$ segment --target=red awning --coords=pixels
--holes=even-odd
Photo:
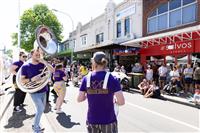
[[[192,40],[199,40],[200,38],[200,25],[196,26],[181,29],[173,31],[162,33],[150,36],[140,38],[136,39],[123,43],[122,44],[122,45],[135,47],[138,46],[142,48],[148,48],[149,46],[153,46],[163,44],[171,44],[176,42],[180,42]]]

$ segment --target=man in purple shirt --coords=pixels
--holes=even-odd
[[[13,74],[13,83],[15,87],[14,102],[14,107],[13,111],[16,112],[20,112],[22,111],[20,107],[24,106],[23,105],[26,94],[26,93],[20,90],[16,83],[16,75],[18,71],[23,64],[26,60],[27,57],[24,52],[20,52],[19,55],[19,61],[14,62],[11,67],[10,69],[12,74]]]
[[[91,72],[83,78],[79,93],[77,100],[79,102],[81,102],[87,99],[88,101],[88,105],[87,122],[86,120],[87,127],[87,131],[90,133],[100,133],[98,132],[105,133],[116,133],[118,132],[117,121],[116,115],[114,109],[114,102],[118,105],[124,105],[125,103],[124,97],[121,89],[119,81],[115,78],[108,72],[107,73],[105,69],[108,62],[105,53],[101,52],[96,52],[93,57],[92,60],[92,65],[93,71]],[[116,99],[113,99],[115,95]]]
[[[31,51],[31,62],[23,66],[22,65],[21,74],[21,82],[25,84],[31,81],[36,82],[41,80],[41,77],[38,76],[43,70],[45,67],[46,66],[52,72],[54,72],[54,70],[51,65],[47,63],[47,62],[40,58],[41,55],[39,50],[37,49]],[[48,91],[47,84],[45,87],[38,91],[30,94],[35,105],[36,109],[36,111],[34,123],[32,126],[34,132],[40,132],[44,130],[44,128],[41,128],[40,124],[40,120],[43,112],[44,112],[46,101],[46,91]]]

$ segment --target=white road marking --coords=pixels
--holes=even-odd
[[[189,127],[194,129],[200,131],[200,128],[189,124],[182,121],[177,120],[173,118],[159,113],[145,108],[141,106],[136,105],[129,102],[127,102],[125,103],[131,106],[133,106],[140,109],[153,114],[156,115],[157,115],[164,118],[178,123]]]

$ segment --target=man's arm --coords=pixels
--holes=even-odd
[[[81,102],[85,100],[87,97],[86,98],[86,93],[83,91],[79,91],[79,94],[77,98],[77,102]]]
[[[124,105],[125,103],[125,101],[122,91],[118,91],[114,93],[114,94],[116,98],[116,103],[119,105]]]
[[[15,65],[11,65],[10,70],[10,72],[14,75],[16,75],[17,71],[16,73],[16,69],[19,67]]]
[[[30,82],[30,79],[27,78],[23,75],[22,74],[20,81],[21,79],[22,84],[26,84],[26,83]]]
[[[46,61],[42,59],[38,60],[42,63],[46,66],[47,66],[47,67],[52,73],[56,71],[55,70],[52,65],[51,65]]]

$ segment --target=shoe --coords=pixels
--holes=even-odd
[[[34,125],[33,124],[32,127],[33,130],[38,132],[46,130],[44,129],[46,128],[41,128],[40,125],[38,129],[35,129]]]
[[[21,111],[20,106],[18,106],[14,107],[14,110],[12,111],[17,112],[21,112],[22,110]]]
[[[26,104],[20,104],[20,107],[22,107],[26,106]]]
[[[56,112],[57,114],[62,113],[64,112],[61,110],[57,110]]]

